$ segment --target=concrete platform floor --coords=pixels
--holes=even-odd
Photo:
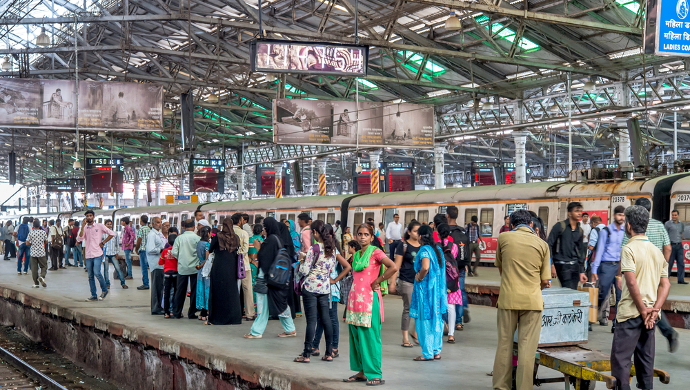
[[[33,289],[30,275],[17,275],[15,261],[0,261],[0,286],[97,318],[104,322],[118,324],[155,337],[171,337],[179,341],[202,349],[209,354],[240,358],[258,372],[263,367],[270,367],[275,375],[304,376],[312,389],[342,389],[365,388],[364,383],[346,384],[341,381],[354,373],[349,370],[347,325],[340,321],[340,357],[329,363],[316,359],[309,364],[299,364],[291,362],[302,350],[305,325],[304,317],[296,320],[298,338],[280,339],[275,336],[282,331],[278,321],[270,321],[263,339],[248,340],[241,337],[250,330],[251,322],[236,326],[203,326],[200,320],[170,320],[150,315],[149,292],[135,290],[141,281],[140,269],[134,268],[135,280],[128,280],[129,290],[123,290],[116,281],[111,292],[105,300],[97,302],[84,302],[89,295],[87,275],[80,267],[47,272],[47,288]],[[386,388],[405,389],[421,389],[430,385],[440,389],[491,389],[491,377],[486,374],[491,372],[496,345],[495,308],[482,306],[471,306],[472,319],[463,332],[456,332],[457,344],[444,344],[442,360],[433,362],[415,362],[411,360],[421,353],[420,347],[402,349],[400,332],[401,300],[396,296],[385,296],[384,303],[386,320],[382,327],[383,350],[383,370]],[[668,353],[666,340],[657,333],[656,366],[671,373],[672,382],[668,387],[656,382],[657,388],[677,389],[690,379],[690,355],[686,352],[690,344],[690,331],[680,329],[680,350],[675,354]],[[596,325],[590,336],[589,347],[610,353],[612,335],[609,328]],[[479,270],[480,278],[468,278],[468,283],[493,278],[496,269],[487,268]],[[538,377],[553,377],[559,374],[541,367]],[[543,384],[539,389],[564,389],[561,384]],[[605,388],[601,382],[597,388]]]

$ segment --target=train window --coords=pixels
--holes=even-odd
[[[544,225],[544,230],[548,232],[548,228],[547,223],[548,225],[549,208],[545,206],[543,206],[538,208],[538,216],[542,221]]]
[[[213,224],[216,219],[216,213],[209,213],[208,218],[209,223],[212,224]]]
[[[446,214],[447,212],[447,207],[449,206],[439,206],[438,213],[441,214]]]
[[[405,220],[405,225],[408,225],[415,217],[415,211],[406,211],[405,213],[405,217],[404,222]]]
[[[317,216],[317,220],[325,221],[325,213],[318,213]]]
[[[326,222],[329,224],[334,225],[335,223],[335,213],[328,213],[327,216]]]
[[[417,220],[421,222],[429,222],[429,211],[427,210],[419,210],[417,214]]]
[[[369,212],[365,213],[365,221],[369,221],[367,220],[372,219],[374,218],[374,212]],[[376,222],[374,222],[375,224],[376,227]]]
[[[167,215],[165,214],[161,214],[161,216],[160,217],[162,222],[168,221],[167,220]]]
[[[103,218],[101,217],[98,218],[98,223],[103,223]]]
[[[355,227],[361,225],[363,222],[363,213],[359,212],[356,212],[354,215],[354,225]]]
[[[482,209],[481,212],[480,222],[481,226],[482,236],[488,236],[488,237],[492,236],[493,231],[492,229],[493,225],[494,213],[494,209]]]
[[[271,217],[275,218],[275,212],[268,212],[266,213],[267,217]]]
[[[139,227],[139,218],[135,218],[134,223],[135,227],[134,225],[135,229],[138,225]]]
[[[477,216],[478,214],[478,210],[476,209],[466,209],[465,212],[465,225],[469,224],[471,221],[471,217],[473,216]]]
[[[187,220],[188,218],[188,214],[182,214],[181,217],[181,221],[183,222]]]
[[[226,216],[223,215],[219,216],[219,218],[218,227],[222,226],[223,222],[225,218],[225,217]]]
[[[295,216],[296,218],[295,214],[288,214],[288,218],[287,219],[291,221],[295,221]]]
[[[507,204],[506,207],[506,215],[511,215],[514,211],[522,209],[528,209],[527,204],[525,203],[514,203],[512,204]]]
[[[280,221],[282,221],[286,219],[286,214],[280,214]]]
[[[120,220],[118,217],[115,221],[114,230],[116,231],[120,231],[121,229]]]
[[[682,239],[687,239],[690,235],[690,229],[688,229],[690,222],[690,204],[680,204],[676,203],[674,209],[678,211],[679,215],[679,221],[684,223],[687,226],[685,227]]]
[[[254,223],[254,217],[256,216],[252,215],[249,215],[248,213],[247,222],[248,224],[253,225]]]
[[[173,221],[172,226],[177,227],[178,227],[179,217],[175,216],[173,219]]]

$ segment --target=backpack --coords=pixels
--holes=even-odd
[[[449,292],[456,292],[459,290],[459,286],[458,282],[459,278],[459,273],[457,265],[456,257],[452,253],[452,245],[456,245],[453,243],[449,243],[449,245],[442,247],[445,261],[446,275],[446,287]],[[460,256],[460,250],[457,255]]]
[[[63,238],[61,234],[59,236],[57,228],[55,225],[50,228],[54,230],[54,234],[52,237],[50,246],[55,249],[61,249],[63,245]]]
[[[306,279],[308,275],[300,277],[294,285],[294,291],[296,295],[300,296],[302,295],[301,291],[303,284]],[[311,266],[310,271],[314,269],[313,268],[321,253],[320,250],[320,245],[316,244],[312,246],[312,250],[314,253],[314,259]],[[296,267],[298,267],[300,263],[296,263]]]
[[[280,240],[277,236],[273,235],[278,242],[279,246],[279,250],[274,260],[269,269],[269,273],[265,280],[267,284],[279,288],[288,288],[290,281],[291,271],[290,267],[292,262],[290,256]]]
[[[608,241],[611,235],[611,232],[607,225],[602,229],[596,228],[596,227],[591,230],[595,230],[599,233],[597,242],[594,248],[591,252],[588,260],[590,263],[594,261],[597,252],[600,247],[601,240],[599,239],[601,236],[600,234],[601,230],[606,230],[607,234],[607,240],[606,244],[608,244]]]
[[[470,243],[469,238],[465,230],[461,226],[455,225],[450,225],[451,231],[449,236],[453,238],[453,242],[459,247],[459,255],[457,261],[458,269],[464,269],[464,267],[470,263],[471,255],[469,248]]]
[[[561,245],[561,241],[560,239],[562,235],[566,228],[566,221],[561,221],[559,222],[560,230],[558,238],[557,247],[556,253],[560,253]],[[584,232],[581,226],[578,226],[578,230],[582,237],[583,239],[584,237]]]

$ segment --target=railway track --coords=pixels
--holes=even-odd
[[[42,389],[67,390],[67,389],[37,369],[5,349],[0,346],[0,389]]]

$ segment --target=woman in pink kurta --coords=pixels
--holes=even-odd
[[[357,241],[361,244],[361,249],[354,256],[352,265],[353,269],[353,282],[348,298],[346,321],[349,325],[350,367],[356,374],[344,380],[344,382],[362,382],[366,381],[368,386],[377,386],[386,383],[382,378],[381,363],[382,359],[381,326],[384,317],[380,284],[388,279],[397,272],[397,266],[379,249],[371,245],[375,235],[372,227],[367,224],[363,224],[356,228]]]

